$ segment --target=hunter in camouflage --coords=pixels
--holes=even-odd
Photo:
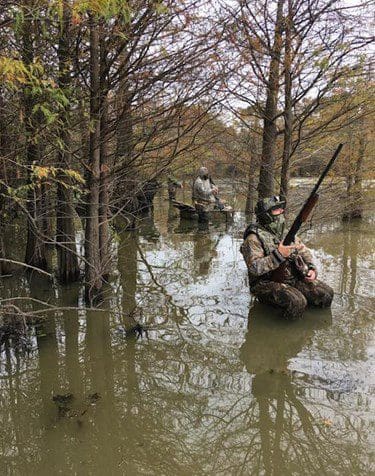
[[[198,218],[200,222],[207,222],[209,217],[208,212],[216,207],[217,202],[220,202],[217,196],[218,192],[218,188],[215,186],[210,178],[208,170],[206,167],[201,167],[198,172],[198,175],[193,184],[192,194],[192,198],[193,202],[198,214]]]
[[[244,241],[240,249],[248,268],[250,291],[262,303],[269,304],[283,310],[283,316],[288,319],[295,319],[301,317],[307,306],[330,307],[333,296],[333,290],[327,285],[317,280],[317,272],[312,260],[311,251],[297,238],[292,246],[283,246],[282,239],[285,222],[284,214],[285,202],[279,195],[258,201],[256,208],[257,223],[248,226],[244,234]],[[273,273],[283,262],[287,262],[287,273],[283,282],[276,282],[273,278]],[[298,273],[296,263],[302,263],[306,270],[305,277]]]
[[[172,176],[168,176],[167,181],[168,196],[171,201],[175,200],[176,198],[177,189],[181,189],[183,188],[183,184],[174,177]]]

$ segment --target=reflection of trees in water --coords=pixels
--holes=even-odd
[[[118,251],[118,260],[119,280],[115,295],[118,299],[118,307],[124,327],[128,330],[140,323],[151,325],[155,324],[154,318],[157,317],[157,325],[167,320],[170,312],[176,317],[180,312],[179,306],[174,305],[171,294],[166,289],[164,268],[150,263],[147,257],[147,250],[155,251],[154,236],[159,236],[151,216],[141,222],[139,231],[121,233]],[[155,309],[161,308],[159,315]],[[171,279],[176,282],[175,274]],[[169,266],[165,271],[171,271]],[[160,273],[163,275],[161,280]]]
[[[366,274],[360,266],[363,266],[371,248],[372,250],[371,241],[364,240],[366,236],[361,232],[361,223],[356,221],[343,224],[343,243],[341,248],[342,252],[340,263],[341,269],[337,271],[340,278],[340,283],[338,299],[344,310],[337,323],[336,334],[336,338],[340,341],[340,345],[337,350],[339,360],[344,362],[349,359],[361,360],[366,361],[367,357],[366,343],[369,339],[369,327],[371,313],[371,309],[375,303],[374,298],[370,295],[365,297],[360,295],[360,288],[366,287],[366,283],[362,282],[366,279]],[[369,282],[368,285],[373,284]]]
[[[361,451],[341,443],[341,434],[335,435],[334,430],[317,424],[321,422],[319,410],[306,407],[304,395],[315,384],[308,375],[298,376],[287,371],[288,361],[308,345],[316,330],[328,326],[329,315],[325,314],[292,324],[276,321],[264,314],[262,310],[253,309],[250,316],[248,332],[240,353],[241,360],[252,377],[252,388],[247,391],[246,380],[241,380],[241,366],[230,362],[227,355],[221,355],[220,349],[195,344],[187,338],[141,342],[132,339],[120,342],[111,338],[108,315],[88,313],[85,340],[78,342],[79,332],[74,332],[76,341],[68,345],[80,351],[69,361],[63,358],[68,348],[67,340],[62,353],[55,335],[51,335],[52,327],[46,328],[45,342],[40,345],[39,371],[42,378],[40,387],[34,387],[35,413],[28,422],[29,439],[20,438],[22,451],[17,452],[16,468],[43,469],[46,474],[63,470],[67,475],[83,471],[94,474],[140,474],[147,469],[148,474],[297,474],[303,469],[304,474],[332,474],[331,468],[342,468],[341,474],[365,474],[365,463],[360,463]],[[51,396],[57,387],[61,392],[73,389],[78,383],[68,377],[76,374],[82,376],[83,396],[77,398],[73,410],[79,414],[58,419],[56,407],[54,412],[45,410],[52,405]],[[100,394],[99,401],[79,417],[85,396],[96,392]],[[42,425],[38,425],[38,413],[43,415]],[[71,316],[74,328],[78,316]],[[33,404],[25,401],[29,409]],[[17,399],[18,389],[12,398]]]
[[[138,268],[137,258],[138,242],[138,232],[125,232],[120,235],[120,239],[118,255],[118,268],[120,272],[120,287],[119,291],[121,298],[121,318],[126,330],[130,328],[134,325],[134,321],[130,318],[136,307],[137,276]]]
[[[154,214],[151,213],[145,216],[139,221],[137,229],[139,235],[143,237],[147,242],[152,243],[157,243],[161,234],[155,224],[154,218]]]
[[[354,297],[357,278],[357,262],[359,238],[359,234],[357,230],[353,231],[351,222],[343,224],[343,235],[344,239],[342,261],[342,268],[340,290],[341,294],[345,294],[347,293]]]
[[[367,222],[355,220],[351,222],[341,224],[342,228],[318,235],[314,235],[313,242],[316,247],[321,249],[321,254],[323,258],[325,273],[321,275],[322,279],[329,277],[328,283],[334,286],[335,294],[333,305],[335,319],[333,331],[329,333],[332,340],[335,353],[335,360],[338,372],[342,371],[343,362],[352,361],[367,361],[367,343],[370,339],[371,331],[371,318],[375,304],[372,294],[373,280],[371,274],[371,263],[372,251],[374,247],[373,226]]]
[[[297,355],[312,337],[314,330],[320,327],[324,327],[324,322],[320,320],[314,323],[312,328],[310,323],[304,322],[302,326],[295,322],[293,326],[283,323],[276,323],[262,315],[263,308],[255,306],[250,313],[248,331],[245,342],[241,349],[241,357],[249,373],[254,374],[252,386],[252,393],[255,399],[254,404],[258,406],[259,455],[254,456],[260,464],[260,469],[265,469],[266,474],[274,474],[276,469],[278,474],[290,474],[297,461],[300,465],[308,454],[305,468],[306,472],[311,474],[323,471],[324,449],[327,442],[314,429],[315,418],[304,405],[299,397],[300,388],[296,385],[287,369],[289,359]],[[332,460],[328,457],[325,464],[331,464]],[[317,447],[322,447],[317,455]]]
[[[1,415],[0,448],[0,474],[7,474],[16,467],[23,467],[24,460],[30,453],[27,440],[34,435],[30,428],[23,428],[23,421],[30,411],[27,406],[27,386],[24,386],[22,376],[29,363],[22,362],[22,357],[13,354],[11,349],[6,345],[1,355],[0,368]],[[21,457],[16,460],[16,456]]]
[[[9,466],[15,468],[9,473],[27,474],[64,472],[68,474],[228,474],[337,474],[368,474],[365,445],[352,425],[348,408],[341,410],[346,425],[323,426],[322,419],[337,412],[312,372],[301,374],[288,371],[289,361],[309,347],[318,329],[330,333],[329,314],[317,310],[298,323],[275,321],[261,309],[253,308],[250,314],[248,332],[238,357],[229,345],[205,340],[191,333],[185,317],[180,323],[170,319],[154,340],[135,341],[113,333],[108,314],[87,313],[86,320],[76,312],[70,311],[47,322],[38,338],[38,360],[17,360],[10,355],[2,371],[11,377],[1,384],[2,392],[3,431],[0,437],[1,450],[0,473],[5,474]],[[138,266],[142,260],[133,232],[121,238],[119,262],[120,277],[117,290],[123,319],[136,303]],[[333,335],[342,337],[339,346],[344,357],[362,355],[365,349],[345,333],[354,332],[356,322],[340,316]],[[71,414],[60,418],[51,396],[57,392],[75,394]],[[166,296],[162,283],[144,288],[160,296]],[[101,398],[94,404],[87,406],[87,396],[99,393]],[[348,260],[347,277],[356,267],[356,262]],[[329,345],[322,334],[315,345]],[[310,395],[315,391],[325,394],[314,401]]]
[[[313,247],[316,251],[320,249],[319,257],[323,264],[323,268],[325,272],[324,279],[330,276],[330,284],[334,286],[336,293],[353,297],[354,300],[357,294],[362,294],[368,296],[372,296],[371,288],[373,289],[373,280],[371,276],[372,262],[374,243],[374,227],[371,223],[355,220],[340,224],[340,228],[336,227],[331,230],[322,230],[322,233],[315,232],[311,235]]]
[[[306,396],[314,387],[314,377],[306,374],[302,375],[295,374],[287,369],[289,359],[296,356],[310,341],[316,330],[329,327],[330,311],[317,311],[321,315],[295,323],[288,323],[277,321],[266,315],[267,309],[257,305],[250,311],[248,331],[245,342],[241,348],[240,355],[247,371],[253,375],[251,396],[241,395],[228,413],[217,417],[216,421],[209,426],[202,441],[209,441],[213,456],[217,463],[214,470],[223,474],[305,474],[331,474],[341,467],[341,474],[351,474],[368,469],[366,461],[362,461],[361,451],[353,444],[345,442],[345,430],[330,428],[330,421],[325,427],[323,416],[325,412],[324,402],[320,408],[309,404]]]

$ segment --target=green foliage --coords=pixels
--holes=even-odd
[[[80,23],[82,19],[82,14],[89,13],[102,18],[108,20],[116,16],[120,18],[125,23],[130,22],[131,16],[131,9],[127,1],[123,0],[85,0],[81,1],[75,1],[73,5],[73,9],[72,13],[73,17],[73,23]]]
[[[154,6],[155,10],[158,14],[166,14],[170,11],[169,10],[168,6],[163,3],[163,1],[157,1]]]
[[[57,178],[59,182],[64,184],[68,189],[69,185],[62,181],[62,177],[65,176],[71,179],[75,182],[81,184],[85,183],[84,179],[78,171],[70,169],[64,169],[51,166],[42,166],[32,165],[32,172],[31,177],[32,181],[37,182],[50,178]]]
[[[18,39],[22,31],[24,23],[25,23],[24,13],[23,9],[18,9],[13,11],[13,15],[14,21],[13,26],[16,36]]]
[[[0,80],[6,87],[14,89],[18,85],[26,83],[30,75],[29,71],[22,61],[4,56],[5,57],[0,57]]]
[[[65,188],[78,192],[82,192],[82,187],[85,183],[85,181],[81,174],[77,171],[72,169],[65,169],[49,166],[42,166],[32,165],[31,170],[30,181],[27,183],[17,187],[6,186],[6,192],[4,195],[16,202],[20,203],[27,198],[29,192],[39,187],[42,183],[59,183]]]
[[[29,65],[25,65],[23,61],[4,56],[0,58],[0,82],[7,88],[14,91],[21,88],[38,102],[33,109],[33,113],[41,111],[45,117],[48,125],[56,119],[58,111],[65,108],[70,103],[66,93],[60,88],[57,85],[53,79],[47,77],[43,65],[37,60],[33,63]]]
[[[42,104],[36,104],[33,109],[33,113],[35,113],[38,111],[42,112],[43,115],[45,119],[47,125],[48,125],[55,121],[55,120],[58,116],[58,114],[56,113],[54,113],[44,105]]]
[[[329,59],[328,57],[324,57],[315,62],[315,66],[320,69],[324,71],[325,71],[328,69],[329,65]]]

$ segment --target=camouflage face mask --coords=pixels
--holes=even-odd
[[[272,222],[267,225],[267,227],[271,233],[278,237],[277,238],[281,239],[284,231],[285,223],[285,218],[284,214],[275,215],[271,215],[271,212],[270,214],[272,217]]]

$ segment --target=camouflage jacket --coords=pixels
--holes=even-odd
[[[194,201],[206,203],[214,202],[215,198],[213,192],[214,187],[212,185],[209,179],[205,180],[198,176],[195,181],[193,187],[193,192],[192,197]]]
[[[254,225],[245,238],[240,250],[243,256],[247,266],[249,275],[249,283],[251,287],[261,281],[267,281],[271,280],[271,273],[279,267],[281,263],[285,262],[287,259],[283,257],[277,249],[280,241],[277,237],[263,228]],[[312,262],[312,256],[310,251],[301,241],[297,236],[295,243],[302,245],[302,249],[295,253],[303,258],[305,262],[311,268],[315,268]],[[292,276],[291,271],[289,276]]]

